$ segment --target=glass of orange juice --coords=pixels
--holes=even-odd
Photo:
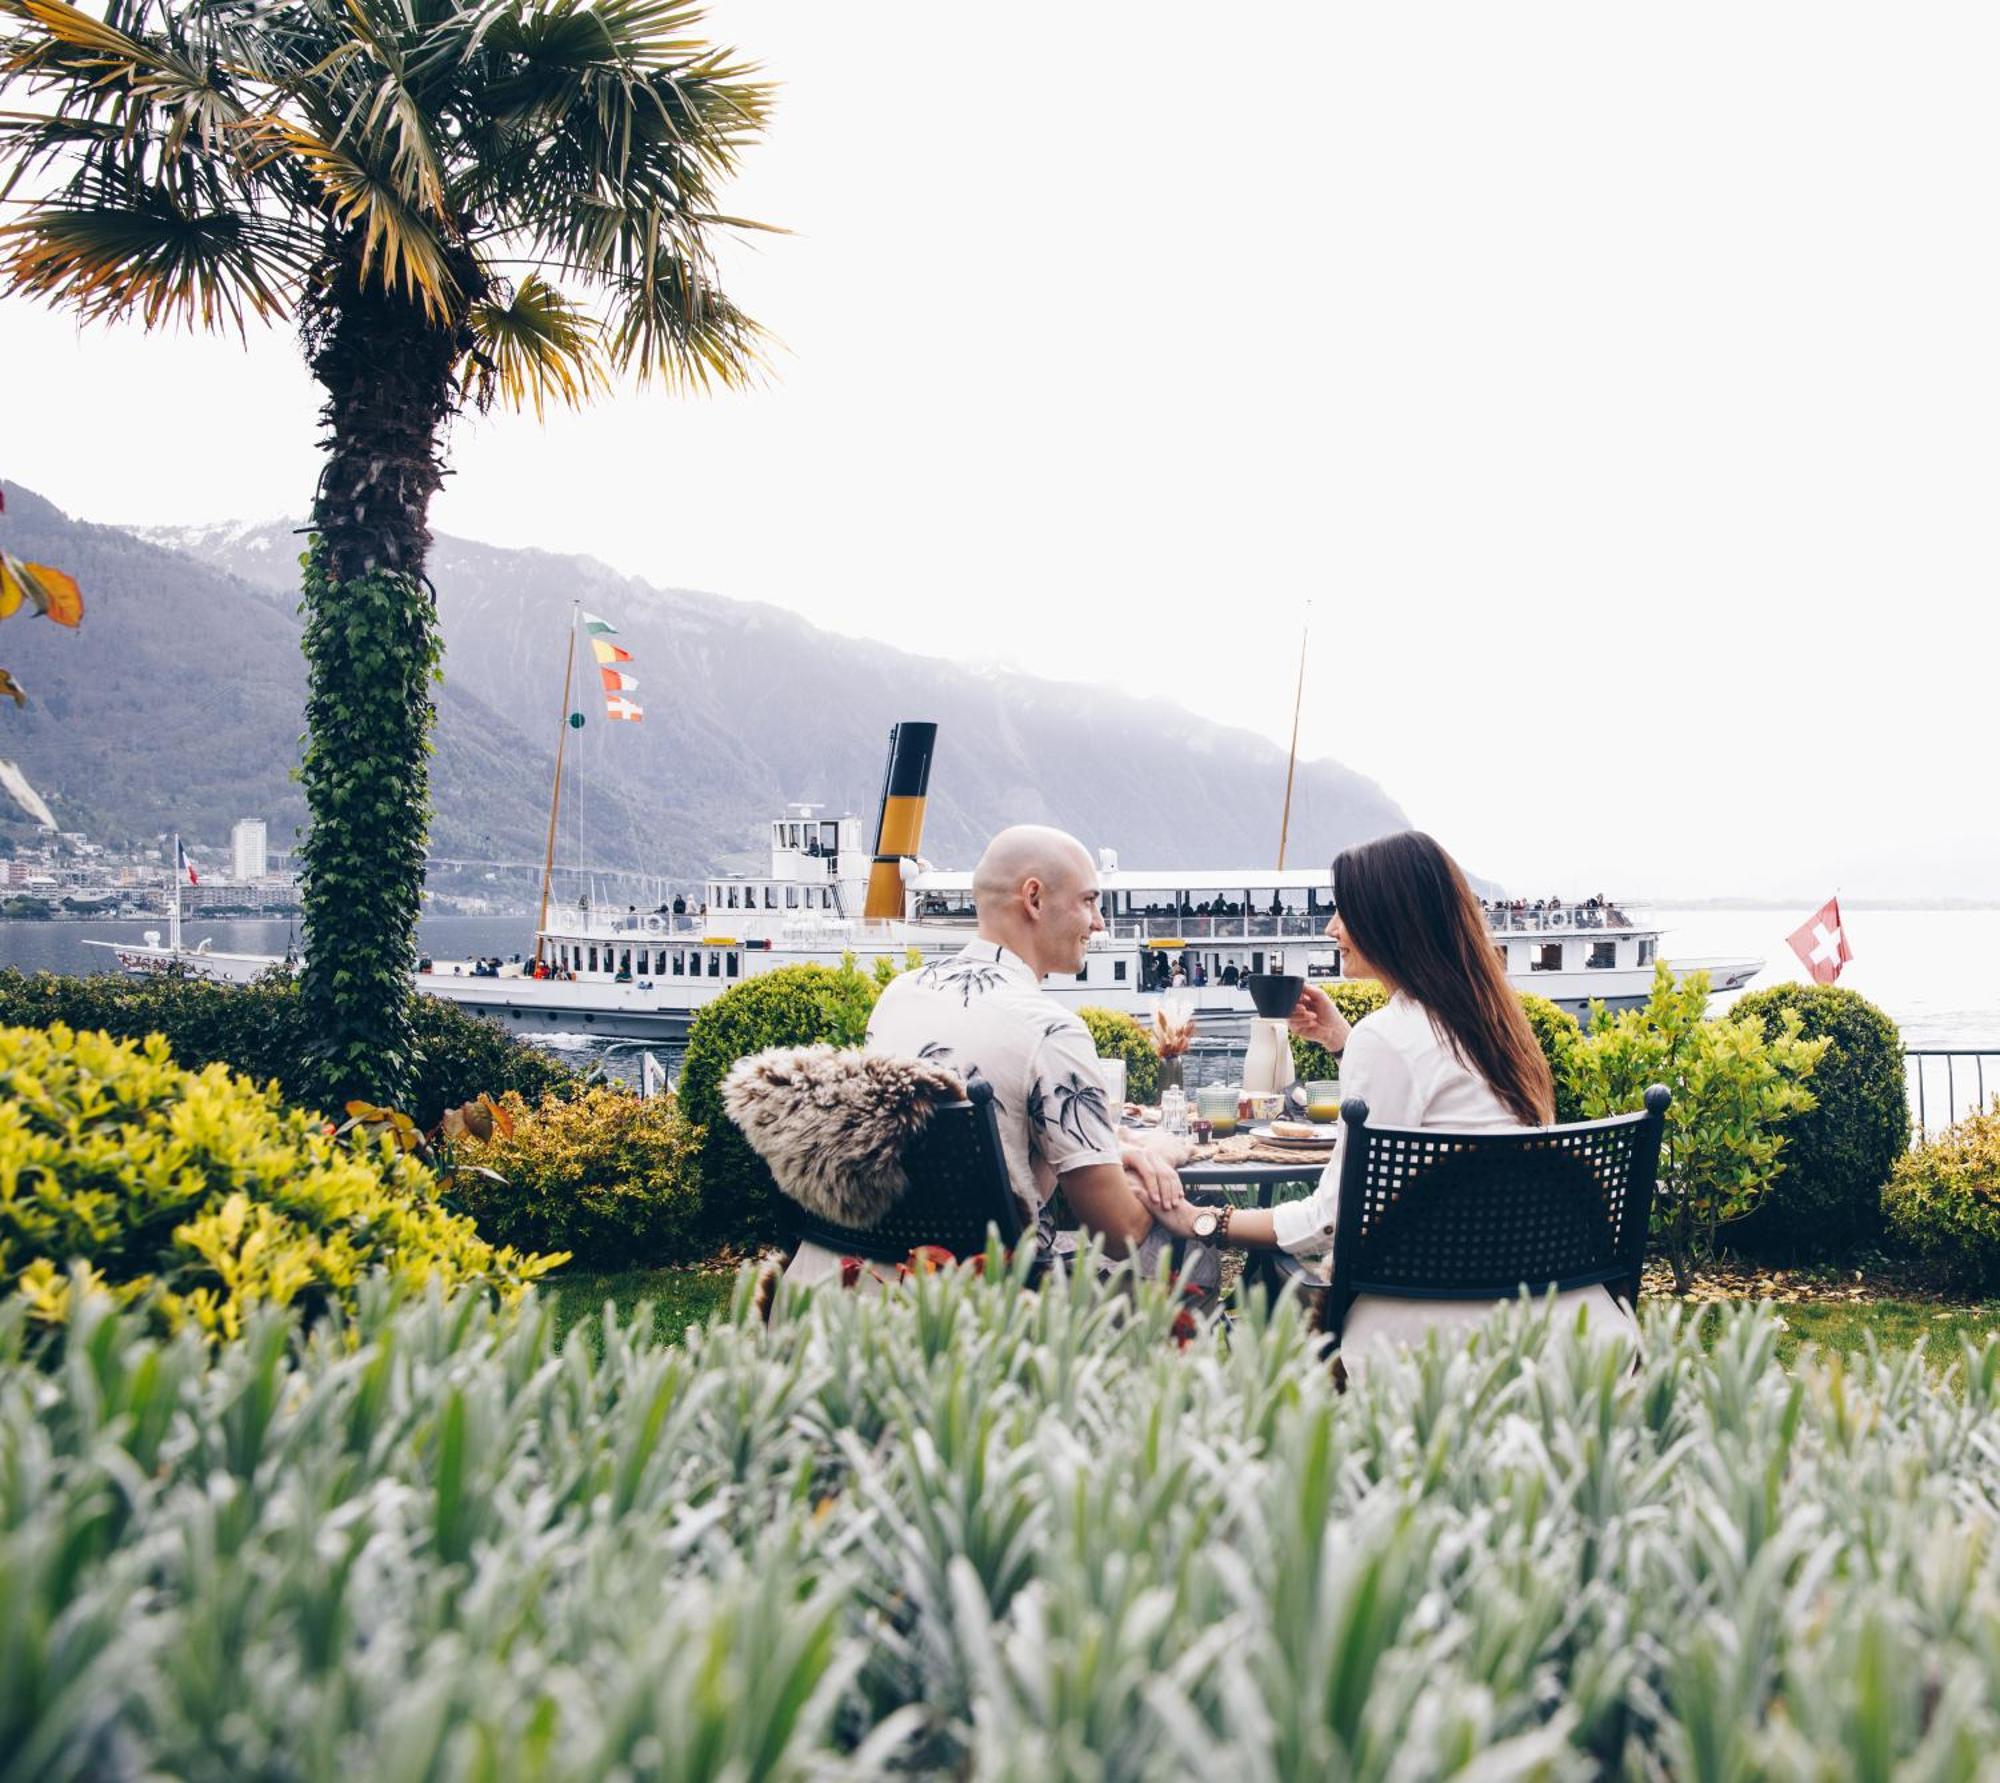
[[[1238,1091],[1235,1085],[1217,1086],[1202,1086],[1197,1091],[1197,1109],[1201,1117],[1210,1121],[1214,1136],[1221,1137],[1236,1132],[1238,1117]]]
[[[1340,1086],[1337,1080],[1308,1081],[1305,1085],[1305,1111],[1308,1118],[1316,1122],[1328,1122],[1338,1119],[1340,1111]]]

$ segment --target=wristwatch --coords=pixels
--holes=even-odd
[[[1219,1208],[1205,1206],[1195,1216],[1191,1224],[1192,1236],[1204,1242],[1226,1242],[1233,1204],[1225,1204]]]

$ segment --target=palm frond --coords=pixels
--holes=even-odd
[[[40,28],[43,36],[17,36],[0,49],[0,82],[18,78],[61,85],[71,108],[97,116],[114,115],[129,130],[139,128],[143,113],[156,108],[165,115],[163,146],[167,155],[178,155],[191,140],[212,154],[225,148],[228,130],[245,122],[249,113],[224,73],[212,45],[199,48],[167,36],[141,35],[125,31],[62,0],[3,0],[0,10]]]
[[[595,319],[547,280],[533,274],[522,279],[505,298],[495,297],[473,304],[470,321],[476,339],[460,382],[481,409],[499,400],[514,408],[532,406],[539,419],[548,405],[582,407],[605,386],[601,327]]]
[[[610,282],[609,353],[613,366],[645,383],[657,377],[671,388],[705,390],[747,387],[763,369],[763,331],[710,282],[696,263],[664,253],[650,261],[642,275]]]
[[[402,291],[437,321],[446,320],[463,295],[448,265],[439,218],[425,214],[392,173],[370,164],[350,145],[321,136],[305,125],[273,118],[259,134],[306,170],[337,222],[363,232],[362,275],[377,271],[385,288]]]
[[[7,293],[40,297],[76,309],[85,319],[138,319],[149,328],[176,321],[208,329],[227,322],[243,333],[249,316],[272,320],[288,313],[291,297],[284,271],[299,272],[297,246],[284,232],[240,211],[189,213],[157,195],[150,201],[113,208],[42,201],[20,220],[0,226],[0,272]]]

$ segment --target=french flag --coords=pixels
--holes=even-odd
[[[189,885],[199,884],[198,876],[180,839],[176,837],[177,870]]]

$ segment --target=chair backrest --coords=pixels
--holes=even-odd
[[[1025,1230],[1022,1211],[1010,1185],[989,1083],[974,1081],[965,1101],[936,1108],[920,1133],[906,1146],[901,1159],[910,1187],[876,1224],[867,1228],[840,1226],[787,1201],[794,1236],[840,1254],[891,1262],[902,1262],[912,1250],[934,1245],[962,1258],[984,1253],[990,1227],[997,1228],[1002,1245],[1011,1249]]]
[[[1370,1128],[1366,1102],[1356,1097],[1342,1104],[1344,1131],[1332,1273],[1321,1322],[1336,1336],[1356,1295],[1366,1293],[1413,1299],[1477,1299],[1601,1284],[1636,1304],[1670,1091],[1657,1084],[1646,1091],[1644,1111],[1590,1122],[1495,1134]]]

